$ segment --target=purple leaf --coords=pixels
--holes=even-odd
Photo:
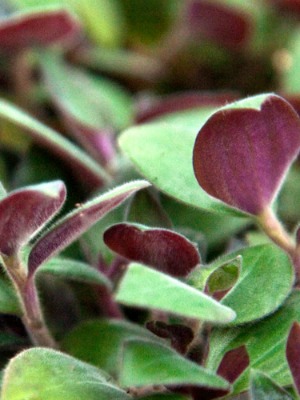
[[[232,92],[217,93],[209,92],[189,92],[185,93],[172,95],[157,100],[146,102],[149,104],[140,104],[137,113],[136,119],[137,123],[142,123],[165,114],[192,109],[203,107],[213,107],[211,106],[219,107],[237,99],[237,95]]]
[[[250,98],[225,107],[211,116],[201,129],[196,139],[193,154],[193,163],[195,175],[202,188],[210,195],[230,205],[251,214],[257,215],[263,212],[274,199],[292,162],[299,152],[300,144],[300,120],[294,109],[281,97],[270,94]]]
[[[290,13],[294,18],[295,16],[296,15],[299,19],[300,15],[300,1],[298,0],[272,0],[269,2],[273,3],[274,6],[277,7],[279,12],[285,12]]]
[[[30,238],[35,234],[57,213],[64,203],[66,195],[66,189],[63,182],[59,181],[52,182],[31,186],[18,190],[12,192],[0,202],[0,253],[10,256],[17,253],[20,248],[27,243]]]
[[[80,206],[60,220],[42,237],[36,242],[31,251],[28,262],[29,275],[32,276],[40,265],[66,247],[105,215],[123,202],[132,194],[150,185],[147,181],[140,180],[131,182],[118,187]]]
[[[191,31],[195,34],[213,41],[220,45],[233,49],[242,47],[250,36],[252,29],[252,22],[249,15],[240,9],[237,9],[221,3],[204,0],[195,0],[190,2],[187,11],[187,18]]]
[[[9,18],[2,20],[0,24],[0,50],[8,51],[19,50],[27,47],[36,46],[47,46],[57,44],[68,46],[75,42],[78,38],[81,30],[78,21],[70,13],[63,9],[56,9],[54,10],[47,10],[36,12],[17,14]]]
[[[106,245],[112,250],[122,256],[132,261],[140,262],[173,276],[179,277],[186,276],[200,261],[199,253],[194,244],[187,240],[184,236],[166,229],[150,229],[142,230],[142,227],[123,223],[114,225],[105,231],[103,238]]]
[[[299,396],[300,394],[300,323],[294,322],[290,331],[287,342],[286,353],[287,360],[294,380],[295,386],[297,389]]]
[[[248,353],[245,346],[241,346],[227,352],[224,356],[218,368],[217,372],[220,376],[224,378],[230,383],[234,383],[241,374],[248,366],[250,361]],[[222,397],[230,393],[230,390],[222,390],[206,388],[193,388],[193,394],[195,399],[208,400],[217,398]]]

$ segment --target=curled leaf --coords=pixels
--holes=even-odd
[[[85,203],[63,218],[58,221],[48,232],[35,243],[29,256],[28,264],[29,274],[33,275],[38,267],[52,256],[56,254],[78,238],[82,233],[86,231],[102,217],[119,205],[135,192],[150,185],[147,181],[140,180],[131,182],[118,187]]]
[[[135,225],[122,223],[114,225],[104,232],[104,243],[120,255],[132,261],[140,262],[153,267],[161,271],[169,274],[173,276],[186,276],[200,261],[200,257],[195,245],[183,236],[175,232],[165,229],[148,229],[139,225]]]
[[[80,25],[76,18],[65,9],[48,9],[35,12],[18,13],[7,19],[3,19],[0,23],[0,50],[8,51],[19,50],[27,47],[36,46],[47,46],[55,44],[61,44],[68,46],[75,42],[78,38],[81,30]]]
[[[35,234],[58,212],[64,203],[66,196],[66,189],[63,181],[54,181],[52,182],[30,186],[12,192],[0,202],[0,252],[6,256],[10,256],[18,252],[19,249],[28,242],[31,237]]]
[[[282,98],[273,94],[266,94],[253,97],[224,107],[212,115],[201,129],[196,139],[193,152],[193,160],[194,172],[199,184],[207,193],[231,206],[251,214],[258,215],[272,203],[292,162],[299,152],[300,146],[300,120],[294,109]]]

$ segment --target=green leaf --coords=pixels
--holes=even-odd
[[[35,141],[61,157],[72,165],[72,167],[77,169],[77,175],[84,174],[86,181],[91,181],[94,187],[110,180],[107,174],[98,164],[79,148],[52,129],[46,126],[23,111],[14,105],[2,99],[0,102],[0,118],[10,121],[25,130],[27,135],[28,135]]]
[[[220,212],[238,216],[244,215],[238,211],[230,209],[226,205],[211,197],[199,187],[193,172],[192,161],[193,148],[197,133],[215,109],[203,109],[187,113],[185,118],[181,117],[183,113],[179,113],[180,117],[175,115],[167,119],[162,119],[163,122],[156,122],[130,128],[123,133],[120,137],[119,142],[121,149],[130,159],[139,171],[144,176],[163,192],[191,206],[213,212]]]
[[[18,299],[16,294],[13,288],[7,280],[8,279],[0,278],[0,312],[6,314],[11,314],[20,315],[21,311]]]
[[[33,400],[37,398],[40,400],[76,400],[80,399],[89,400],[126,400],[130,398],[126,393],[112,384],[109,377],[100,370],[92,366],[60,352],[44,348],[34,348],[21,353],[11,360],[5,371],[1,396],[1,400]]]
[[[48,273],[60,277],[77,281],[92,284],[104,285],[110,287],[111,284],[107,277],[102,274],[95,268],[91,266],[86,263],[75,260],[65,258],[61,257],[53,258],[41,266],[38,270],[38,274],[43,273]]]
[[[293,398],[289,393],[279,386],[266,375],[259,371],[253,369],[251,372],[250,377],[251,387],[250,385],[251,400],[292,400]]]
[[[142,338],[156,340],[156,337],[149,331],[135,324],[130,323],[126,321],[116,320],[92,320],[83,323],[74,328],[71,332],[64,337],[62,344],[63,349],[73,356],[81,360],[96,366],[104,370],[113,376],[117,376],[120,368],[121,354],[123,346],[125,340],[136,338]]]
[[[294,270],[291,262],[289,258],[283,251],[273,244],[267,244],[243,249],[224,258],[231,259],[241,254],[243,260],[241,272],[238,281],[226,296],[222,299],[222,303],[235,311],[237,315],[236,319],[231,323],[235,325],[242,323],[249,322],[263,317],[275,311],[284,301],[291,292],[294,280]]]
[[[122,361],[122,365],[120,379],[121,384],[126,387],[134,386],[155,385],[187,385],[189,384],[224,389],[229,389],[229,384],[224,379],[183,357],[174,350],[164,345],[155,343],[151,341],[141,340],[129,340],[125,343]]]
[[[227,323],[231,321],[235,318],[235,313],[229,308],[222,305],[212,298],[184,283],[167,275],[137,263],[131,263],[120,285],[116,295],[116,300],[121,303],[128,305],[161,310],[183,316],[187,318],[194,318],[219,323]]]
[[[300,33],[299,29],[295,29],[293,35],[291,36],[286,55],[286,60],[287,65],[283,72],[283,88],[286,93],[293,94],[299,94],[300,88],[299,73],[298,73],[300,65]]]
[[[295,290],[282,307],[274,314],[262,320],[250,325],[249,324],[239,327],[225,329],[215,328],[212,332],[210,339],[210,350],[207,362],[207,367],[216,371],[221,360],[226,352],[241,345],[246,344],[250,359],[250,368],[254,368],[266,373],[278,384],[282,386],[292,385],[293,381],[286,358],[286,341],[292,325],[294,321],[300,322],[300,291]],[[234,392],[237,393],[246,390],[249,385],[249,368],[242,374],[234,384]]]
[[[153,395],[148,396],[140,398],[138,399],[142,400],[187,400],[187,397],[181,395],[175,394],[155,394]]]
[[[217,291],[221,291],[230,289],[236,282],[239,276],[242,260],[238,257],[222,265],[218,268],[213,271],[209,276],[207,280],[207,285],[209,293],[213,293]]]

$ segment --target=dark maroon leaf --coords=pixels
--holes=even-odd
[[[229,205],[240,209],[248,213],[257,215],[267,208],[274,199],[282,183],[284,177],[292,162],[299,152],[300,144],[300,120],[294,109],[281,97],[274,95],[261,95],[224,107],[209,118],[200,131],[196,139],[193,155],[193,163],[195,175],[199,183],[206,192]],[[260,109],[249,106],[252,102],[259,105]]]
[[[9,18],[3,19],[0,23],[0,50],[8,51],[19,50],[27,47],[36,46],[47,46],[57,44],[68,46],[75,42],[78,38],[81,30],[78,22],[73,15],[63,9],[56,9],[54,10],[47,10],[36,12],[16,14]]]
[[[250,16],[241,10],[229,6],[216,1],[212,2],[207,0],[195,0],[190,2],[187,11],[187,17],[190,28],[194,33],[213,41],[219,45],[231,48],[238,48],[244,45],[249,38],[252,30],[252,22]]]
[[[64,203],[66,195],[66,189],[63,182],[59,181],[55,181],[47,183],[31,186],[18,190],[12,192],[0,202],[0,253],[10,256],[17,253],[19,249],[53,217],[57,213]]]
[[[143,188],[150,186],[147,181],[140,180],[131,182],[118,187],[82,205],[57,222],[47,233],[36,242],[31,251],[28,262],[29,275],[32,276],[40,265],[46,261],[52,256],[56,254],[78,238],[82,233],[86,231],[94,224],[105,215],[126,200],[130,195]]]
[[[292,326],[288,337],[286,351],[286,355],[289,366],[294,380],[295,385],[300,396],[300,323],[295,322]]]
[[[185,354],[187,350],[189,345],[192,341],[194,337],[193,331],[190,327],[180,324],[167,324],[161,321],[149,321],[146,325],[147,329],[148,329],[153,333],[159,337],[167,339],[170,339],[172,347],[180,353]]]
[[[172,95],[156,100],[138,104],[136,120],[137,123],[142,123],[165,114],[197,108],[204,107],[213,107],[211,106],[220,107],[229,102],[236,100],[238,96],[232,92],[217,93],[209,92],[192,92],[186,93]]]
[[[244,370],[248,367],[250,360],[245,346],[242,346],[235,349],[228,351],[223,358],[218,368],[217,373],[231,383],[234,383]],[[227,395],[231,390],[216,390],[208,388],[194,388],[192,392],[195,399],[209,400],[221,397]]]
[[[141,262],[152,267],[176,277],[185,276],[200,262],[200,257],[195,245],[188,240],[184,236],[166,229],[150,229],[140,226],[122,223],[114,225],[104,232],[104,242],[110,249],[122,256],[132,261]]]
[[[300,15],[300,1],[298,0],[269,0],[270,4],[271,2],[273,6],[277,7],[279,12],[285,12],[289,13],[294,16],[296,15],[299,19]]]

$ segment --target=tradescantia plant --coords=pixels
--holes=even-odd
[[[83,400],[173,400],[236,399],[300,399],[300,293],[299,167],[300,131],[299,104],[299,7],[296,1],[258,1],[256,5],[237,0],[147,0],[147,6],[140,0],[5,0],[0,5],[0,262],[0,400],[42,399]]]

